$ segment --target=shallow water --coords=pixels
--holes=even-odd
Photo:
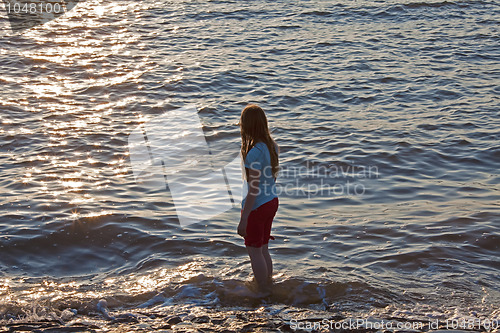
[[[275,263],[275,288],[266,308],[293,306],[305,309],[374,317],[499,318],[500,231],[499,62],[499,5],[493,1],[367,1],[235,2],[213,1],[87,1],[78,4],[71,12],[44,25],[14,35],[4,16],[1,27],[0,162],[0,312],[5,319],[24,315],[37,306],[59,311],[70,307],[85,315],[95,313],[99,299],[106,299],[111,310],[151,309],[185,304],[232,308],[260,305],[249,284],[250,266],[243,243],[236,233],[239,211],[237,207],[206,221],[180,227],[169,190],[151,188],[135,181],[129,155],[128,136],[135,128],[167,112],[191,104],[196,106],[211,153],[211,168],[221,168],[237,157],[239,142],[238,116],[248,101],[260,104],[266,111],[281,151],[280,206],[270,247]],[[211,169],[199,166],[200,175]]]

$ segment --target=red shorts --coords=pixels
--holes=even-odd
[[[268,243],[270,239],[275,239],[270,235],[271,231],[272,222],[277,211],[279,203],[277,197],[263,204],[254,210],[250,212],[248,219],[246,231],[247,235],[245,238],[245,246],[260,247]]]

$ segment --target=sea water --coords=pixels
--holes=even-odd
[[[19,32],[12,32],[4,11],[1,24],[0,69],[0,315],[3,320],[81,315],[103,319],[107,310],[133,312],[190,305],[216,309],[244,309],[263,305],[252,289],[250,263],[242,240],[236,232],[240,211],[236,206],[200,222],[181,226],[168,182],[149,187],[134,178],[128,139],[133,130],[169,112],[194,104],[212,161],[194,160],[194,170],[201,175],[224,167],[239,155],[239,116],[246,103],[257,103],[266,111],[274,139],[280,145],[279,210],[273,226],[270,251],[275,263],[273,296],[265,301],[263,309],[273,316],[291,308],[353,317],[498,320],[500,313],[500,175],[500,121],[499,4],[494,1],[171,1],[87,0],[50,22]]]

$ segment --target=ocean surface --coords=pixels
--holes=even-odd
[[[254,309],[290,320],[304,313],[358,318],[461,319],[500,320],[500,5],[498,1],[260,1],[176,1],[86,0],[58,19],[20,32],[12,32],[4,11],[0,12],[0,317],[1,321],[84,318],[106,326],[107,313],[160,311],[185,312],[193,308],[224,312]],[[168,184],[155,190],[135,180],[127,141],[133,130],[164,114],[194,104],[212,157],[210,166],[193,161],[200,175],[225,166],[237,157],[240,141],[238,122],[242,108],[251,101],[265,109],[273,135],[280,147],[280,206],[273,227],[270,251],[275,263],[273,296],[262,301],[254,294],[250,264],[242,239],[236,233],[240,210],[237,206],[199,223],[181,226]]]

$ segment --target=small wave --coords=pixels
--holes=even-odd
[[[323,11],[315,10],[313,11],[308,11],[301,13],[301,15],[322,16],[331,16],[333,13],[329,11]]]
[[[419,8],[438,8],[446,6],[454,6],[458,4],[457,2],[449,1],[441,1],[439,2],[412,2],[404,4],[402,5],[406,8],[414,9]]]
[[[305,307],[318,306],[328,310],[333,303],[386,303],[392,297],[389,291],[379,290],[361,282],[314,281],[277,274],[272,289],[272,295],[264,297],[258,292],[254,281],[245,281],[240,279],[219,277],[200,272],[200,262],[193,262],[172,269],[164,268],[150,271],[140,274],[134,273],[125,275],[93,277],[89,276],[72,279],[24,278],[0,280],[0,294],[2,298],[0,305],[0,319],[22,318],[24,314],[43,309],[42,313],[62,313],[63,309],[71,309],[76,313],[86,315],[97,315],[109,319],[112,312],[119,310],[133,311],[139,309],[150,309],[181,304],[189,304],[203,306],[236,308],[244,304],[248,306],[258,306],[265,304]],[[32,292],[37,292],[36,303],[27,302]],[[371,300],[364,298],[367,293],[371,295]],[[55,299],[52,295],[58,295]],[[104,315],[102,309],[106,310]]]
[[[310,280],[277,274],[275,278],[272,296],[262,296],[256,290],[254,282],[197,273],[198,263],[192,262],[174,269],[161,269],[139,274],[101,277],[97,280],[91,277],[82,277],[78,280],[58,279],[16,279],[0,281],[0,325],[6,325],[14,329],[22,326],[35,328],[43,322],[45,328],[60,326],[72,327],[76,325],[89,325],[93,329],[122,324],[127,327],[127,331],[135,331],[133,324],[143,323],[142,327],[166,329],[176,325],[193,329],[193,325],[206,323],[220,327],[228,323],[233,329],[237,323],[242,328],[257,327],[264,317],[284,323],[291,318],[301,318],[305,320],[318,321],[310,318],[329,318],[336,321],[349,317],[360,318],[391,318],[403,321],[428,320],[429,316],[443,320],[456,313],[456,309],[439,308],[412,301],[409,292],[406,299],[388,290],[376,288],[363,282],[354,281]],[[490,316],[493,320],[498,316],[487,306],[473,308],[476,316]],[[36,302],[32,301],[30,291],[37,294]],[[261,327],[276,327],[271,324],[261,324]]]
[[[274,26],[270,28],[276,28],[282,30],[296,29],[300,29],[303,28],[299,25],[277,25],[279,26]]]

